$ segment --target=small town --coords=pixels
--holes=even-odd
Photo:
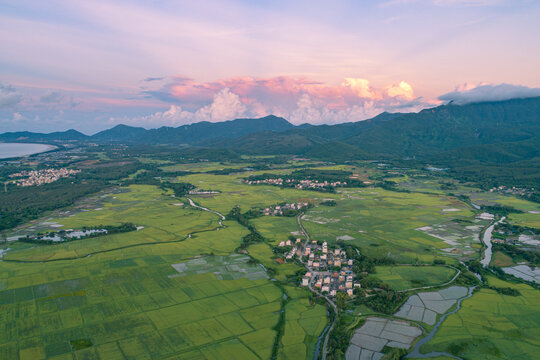
[[[334,249],[329,249],[326,241],[320,244],[316,241],[312,241],[302,246],[300,238],[295,241],[289,240],[280,242],[278,246],[281,248],[290,246],[292,249],[284,254],[285,259],[289,260],[295,257],[306,260],[307,271],[302,278],[302,286],[307,286],[312,287],[323,294],[327,294],[331,296],[336,296],[338,291],[345,292],[350,297],[354,296],[354,289],[361,287],[360,283],[355,279],[355,275],[352,269],[354,263],[354,259],[348,259],[345,251],[338,247]]]
[[[285,204],[273,206],[274,207],[268,207],[262,210],[262,213],[266,216],[286,216],[290,214],[294,215],[299,211],[308,207],[310,203],[285,203]]]
[[[64,168],[58,169],[47,169],[39,170],[23,171],[9,175],[10,178],[20,178],[13,181],[19,186],[25,187],[30,186],[39,186],[45,184],[52,183],[62,178],[68,177],[76,174],[81,172],[81,170],[70,169]]]

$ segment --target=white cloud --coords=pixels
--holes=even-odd
[[[44,103],[58,103],[63,100],[64,97],[61,92],[49,90],[47,92],[40,97],[40,101]]]
[[[0,108],[10,108],[16,105],[22,100],[22,96],[15,89],[12,85],[5,83],[0,83]]]
[[[531,88],[519,85],[503,84],[496,85],[487,83],[482,83],[476,86],[469,83],[460,85],[452,92],[440,96],[438,100],[449,101],[453,101],[455,104],[460,105],[477,102],[492,101],[500,101],[518,98],[523,98],[536,97],[540,96],[540,88]]]
[[[24,119],[23,115],[18,112],[14,112],[13,115],[13,121],[15,121],[16,122],[21,120]]]
[[[217,122],[222,121],[229,120],[248,115],[247,108],[241,101],[239,97],[227,88],[224,88],[215,95],[212,103],[201,108],[194,112],[183,110],[179,105],[171,105],[168,110],[144,116],[128,117],[113,117],[109,119],[109,123],[122,123],[149,127],[153,127],[165,125],[170,126],[178,126],[203,121]]]
[[[368,99],[356,105],[340,110],[333,110],[322,104],[315,104],[307,94],[304,94],[299,100],[297,104],[297,108],[288,115],[290,116],[285,116],[292,123],[297,125],[305,123],[309,123],[317,125],[322,124],[334,124],[346,122],[353,122],[365,120],[373,117],[385,111],[392,112],[417,112],[431,104],[423,102],[422,99],[416,99],[412,101],[408,101],[404,98],[395,98],[382,100]]]

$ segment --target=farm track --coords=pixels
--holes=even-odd
[[[220,213],[216,211],[205,208],[197,205],[189,198],[187,198],[189,201],[191,206],[218,215],[220,218],[219,222],[219,226],[211,229],[194,231],[190,233],[183,238],[174,240],[157,242],[150,242],[134,244],[103,250],[92,252],[84,255],[73,257],[68,257],[44,260],[26,260],[4,259],[0,259],[0,261],[18,263],[44,263],[60,261],[75,260],[86,258],[94,255],[116,251],[135,247],[155,245],[175,243],[181,242],[186,240],[190,238],[194,235],[199,233],[210,232],[218,230],[225,227],[222,223],[223,220],[225,220],[225,216]]]

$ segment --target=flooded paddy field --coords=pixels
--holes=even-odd
[[[446,289],[433,292],[421,292],[410,297],[394,315],[395,316],[411,320],[425,323],[429,325],[434,325],[437,319],[437,316],[445,313],[456,303],[458,299],[464,297],[469,293],[467,287],[453,286]]]
[[[406,349],[410,348],[416,338],[422,334],[422,330],[405,321],[374,317],[368,317],[363,325],[355,331],[345,355],[345,360],[377,360],[382,359],[384,355],[383,350],[385,347]]]

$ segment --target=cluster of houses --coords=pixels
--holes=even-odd
[[[288,211],[299,211],[309,206],[309,203],[285,203],[285,204],[273,206],[274,207],[268,207],[262,210],[262,213],[267,216],[282,216]]]
[[[326,293],[332,296],[336,296],[337,292],[345,292],[350,296],[354,296],[354,289],[360,287],[360,283],[355,279],[355,275],[352,269],[354,263],[354,259],[348,259],[345,251],[340,248],[330,249],[325,241],[321,246],[315,240],[310,243],[306,245],[303,252],[303,256],[307,257],[307,267],[309,271],[302,277],[302,286],[307,286],[311,285],[322,293]]]
[[[512,187],[507,187],[503,185],[503,186],[494,187],[489,190],[491,192],[495,192],[505,194],[515,195],[527,197],[532,195],[535,191],[535,188],[523,188],[514,186]]]
[[[335,187],[346,186],[348,182],[342,181],[337,181],[333,182],[325,181],[321,181],[308,179],[302,180],[291,179],[275,178],[269,178],[271,179],[255,180],[246,180],[246,184],[264,184],[282,186],[288,186],[293,187],[300,190],[305,189],[318,189],[331,187]]]
[[[246,180],[246,183],[251,185],[258,184],[266,184],[273,185],[282,186],[284,181],[282,178],[275,178],[277,179],[273,179],[253,180]]]
[[[320,182],[317,180],[300,180],[294,187],[301,190],[302,189],[314,189],[332,187],[346,186],[347,184],[346,182],[338,181],[333,182],[325,181]]]
[[[64,168],[58,169],[45,169],[39,170],[23,171],[9,175],[10,178],[20,178],[13,181],[19,186],[25,187],[28,186],[37,186],[54,182],[62,178],[68,177],[81,172],[81,170],[70,169]]]
[[[292,249],[284,254],[285,258],[289,260],[296,256],[301,258],[302,252],[302,248],[301,239],[297,238],[294,242],[289,239],[290,240],[285,241],[281,241],[278,246],[279,247],[288,247],[292,246]]]

